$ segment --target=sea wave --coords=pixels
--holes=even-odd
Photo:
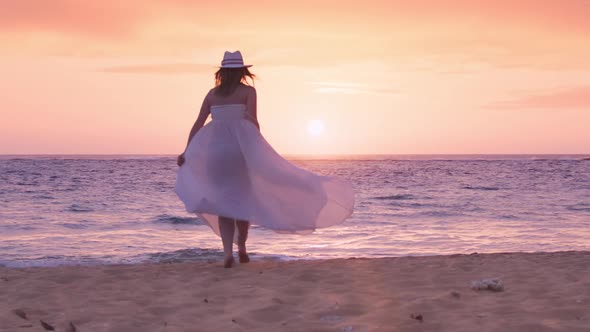
[[[500,190],[500,188],[498,187],[477,186],[464,186],[461,188],[465,189],[474,190],[480,190],[493,191]]]
[[[165,263],[174,263],[185,262],[215,260],[222,258],[224,254],[222,250],[212,249],[189,248],[168,252],[163,252],[149,253],[145,255],[146,260],[150,262]]]
[[[140,262],[163,263],[178,263],[203,261],[214,262],[221,261],[224,256],[223,250],[219,249],[193,248],[189,248],[166,252],[158,252],[137,256],[136,260]],[[252,260],[275,261],[285,261],[297,259],[310,259],[313,257],[299,257],[286,255],[249,252],[249,255]]]
[[[384,200],[403,200],[414,199],[415,197],[414,195],[408,194],[395,194],[397,195],[382,196],[372,197],[373,199]]]
[[[166,214],[155,216],[154,221],[158,223],[181,224],[199,225],[203,225],[204,224],[202,220],[199,219],[201,218],[195,217],[182,217]]]
[[[84,206],[77,204],[71,204],[67,209],[68,211],[73,212],[90,212],[94,211],[92,208]]]

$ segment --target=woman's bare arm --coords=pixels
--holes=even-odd
[[[192,139],[198,131],[199,130],[203,127],[210,113],[210,105],[208,100],[208,96],[206,96],[203,101],[199,114],[189,134],[186,147],[185,148],[185,152]]]
[[[250,88],[248,92],[246,100],[247,110],[247,114],[249,118],[249,120],[253,122],[260,131],[260,126],[257,117],[257,98],[256,91],[254,88]]]
[[[186,150],[192,139],[196,134],[204,125],[210,113],[210,106],[208,98],[209,93],[204,99],[198,116],[190,131],[185,149]],[[180,167],[184,162],[184,152],[178,157],[177,162]]]

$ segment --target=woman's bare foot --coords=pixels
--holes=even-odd
[[[224,268],[230,268],[234,265],[235,261],[233,256],[224,259]]]
[[[239,262],[242,263],[248,263],[250,261],[249,256],[245,251],[240,251],[238,252],[239,256]]]

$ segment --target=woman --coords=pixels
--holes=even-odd
[[[249,262],[246,245],[250,222],[278,232],[293,233],[309,233],[320,227],[326,227],[343,222],[352,213],[354,202],[352,187],[348,182],[337,178],[317,175],[293,165],[279,155],[267,142],[260,133],[256,105],[256,89],[247,82],[248,77],[252,82],[255,77],[248,69],[252,65],[244,65],[241,52],[225,52],[220,68],[215,74],[215,86],[205,97],[197,119],[190,132],[185,152],[178,156],[177,162],[180,167],[177,176],[175,191],[184,204],[188,212],[197,213],[222,239],[225,257],[223,265],[227,268],[234,264],[233,243],[237,243],[240,263]],[[210,113],[213,120],[205,126],[205,122]]]

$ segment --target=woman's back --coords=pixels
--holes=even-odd
[[[226,96],[221,95],[217,93],[218,87],[211,89],[206,97],[209,105],[212,106],[216,105],[239,104],[248,104],[249,98],[251,98],[253,93],[254,95],[256,90],[252,87],[244,84],[239,84],[234,91],[230,94]]]
[[[257,100],[256,91],[254,87],[239,83],[233,92],[226,96],[217,93],[219,88],[219,87],[212,88],[205,98],[202,108],[202,112],[209,113],[211,106],[238,104],[242,104],[246,105],[246,117],[251,121],[259,128],[260,128],[257,117]]]

